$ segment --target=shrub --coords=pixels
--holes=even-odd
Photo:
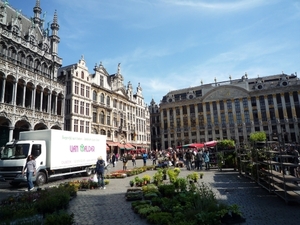
[[[162,184],[164,185],[160,185],[159,184],[158,189],[162,196],[167,197],[171,197],[173,196],[175,192],[175,188],[174,184]]]
[[[54,225],[52,224],[59,225],[70,225],[74,224],[74,215],[73,213],[69,215],[67,212],[62,210],[62,211],[57,212],[52,214],[47,214],[45,220],[45,225]]]
[[[43,213],[41,214],[52,213],[60,209],[64,209],[68,206],[70,198],[70,194],[64,188],[60,187],[57,187],[53,188],[41,191],[41,196],[38,202],[37,203],[37,208],[38,212]]]
[[[169,225],[173,225],[172,219],[173,217],[171,213],[165,212],[157,212],[159,213],[154,213],[149,215],[148,217],[147,215],[147,221],[151,224],[160,224]]]

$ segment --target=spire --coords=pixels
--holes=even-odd
[[[121,74],[121,68],[120,67],[121,63],[118,63],[118,65],[117,74]]]
[[[40,0],[36,0],[36,4],[34,8],[33,7],[34,16],[33,20],[34,24],[39,26],[40,28],[42,25],[42,21],[40,17],[42,10],[40,7]]]
[[[55,10],[52,24],[51,25],[52,34],[50,38],[51,38],[52,50],[52,54],[55,54],[55,56],[58,52],[58,44],[60,41],[60,37],[59,39],[58,32],[59,28],[57,16],[57,11]]]

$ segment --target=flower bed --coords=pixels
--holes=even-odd
[[[114,171],[106,175],[107,180],[108,179],[119,178],[123,178],[136,175],[144,172],[148,170],[153,170],[154,168],[154,166],[147,166],[143,167],[139,167],[127,170],[120,170]]]

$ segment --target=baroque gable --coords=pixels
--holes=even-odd
[[[248,97],[249,95],[247,91],[241,88],[234,87],[230,86],[231,87],[220,87],[209,92],[203,97],[203,101],[213,101],[230,99],[239,98]]]

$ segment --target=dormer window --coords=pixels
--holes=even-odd
[[[29,40],[30,44],[34,45],[35,44],[35,40],[34,36],[31,35],[29,38]]]
[[[19,28],[17,26],[13,26],[12,31],[13,34],[17,36],[19,35]]]

